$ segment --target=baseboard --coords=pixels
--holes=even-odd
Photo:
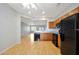
[[[19,43],[16,43],[12,45],[2,51],[0,51],[0,55],[5,52],[9,49],[13,47],[17,44]]]

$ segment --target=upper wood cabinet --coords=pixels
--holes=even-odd
[[[57,24],[62,20],[58,19],[52,22],[49,22],[48,25],[49,30],[50,29],[55,28]]]
[[[57,19],[55,22],[55,26],[60,23],[61,19]]]
[[[76,8],[62,16],[56,20],[52,22],[50,22],[48,23],[48,27],[49,29],[54,28],[55,28],[58,23],[60,23],[60,21],[67,17],[68,17],[74,14],[79,13],[79,7]]]
[[[48,25],[49,30],[50,29],[55,28],[55,23],[53,22],[49,22]]]
[[[79,7],[76,8],[71,11],[60,17],[62,21],[64,18],[65,18],[77,13],[79,13]]]

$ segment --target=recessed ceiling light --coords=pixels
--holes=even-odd
[[[31,11],[28,11],[28,14],[31,14]]]
[[[45,20],[47,19],[43,17],[41,20]]]
[[[45,14],[45,11],[43,11],[42,14]]]
[[[27,8],[30,9],[30,6],[28,4]]]

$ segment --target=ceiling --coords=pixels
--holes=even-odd
[[[22,3],[9,3],[10,6],[20,13],[32,18],[38,19],[42,19],[40,18],[45,17],[47,21],[48,20],[55,19],[53,18],[57,16],[57,14],[58,14],[68,7],[70,4],[71,3],[64,3],[66,4],[62,3],[34,3],[37,8],[38,9],[30,8],[32,9],[23,8],[23,7]],[[46,14],[42,14],[43,10],[45,13]],[[31,14],[30,14],[27,12],[31,11]]]
[[[51,20],[54,21],[56,18],[59,18],[62,15],[65,14],[68,11],[74,8],[74,7],[77,7],[77,4],[79,6],[79,4],[78,3],[33,3],[37,7],[37,9],[31,8],[29,10],[28,8],[25,8],[23,7],[22,3],[10,3],[8,5],[17,11],[19,13],[22,15],[23,18],[22,18],[22,22],[28,23],[27,24],[30,24],[33,25],[33,24],[36,24],[37,25],[38,24],[38,25],[44,25],[47,24],[47,21],[51,21]],[[28,12],[31,11],[31,13]],[[43,14],[42,12],[44,12]],[[23,19],[25,17],[25,19]],[[27,19],[27,18],[29,18]],[[28,20],[30,20],[28,21]],[[29,4],[30,5],[30,4]],[[25,16],[26,16],[26,17]],[[40,21],[39,20],[40,20]]]
[[[27,24],[28,25],[45,25],[46,27],[47,23],[47,20],[31,20],[28,18],[21,17],[21,22],[23,22]]]
[[[46,25],[47,23],[47,21],[53,21],[59,17],[64,14],[68,11],[74,8],[74,6],[78,6],[77,5],[79,6],[79,4],[78,3],[74,4],[76,3],[33,3],[37,8],[38,9],[30,8],[31,9],[25,8],[23,7],[22,3],[9,3],[8,5],[12,8],[16,10],[20,15],[21,13],[22,18],[21,16],[21,22],[23,22],[29,25]],[[31,11],[31,13],[28,12]],[[30,5],[30,4],[29,3],[29,5]],[[45,13],[42,13],[43,12]],[[43,18],[44,18],[44,19],[43,20]]]

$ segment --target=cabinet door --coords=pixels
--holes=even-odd
[[[53,35],[52,34],[54,33],[40,33],[40,40],[43,41],[52,41],[52,37]]]
[[[55,23],[53,22],[49,22],[48,24],[48,28],[53,29],[51,28],[55,28]]]
[[[55,46],[58,47],[58,34],[53,34],[53,40],[52,41]]]

